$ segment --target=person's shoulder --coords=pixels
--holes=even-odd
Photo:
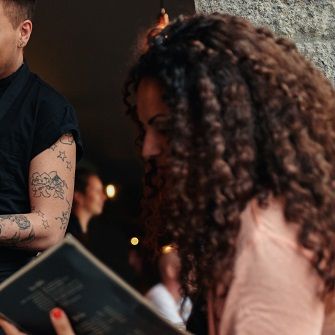
[[[266,245],[268,249],[272,251],[281,249],[281,253],[289,249],[295,252],[301,252],[305,253],[298,243],[298,237],[299,225],[294,222],[287,221],[285,214],[285,202],[283,198],[270,195],[264,204],[262,204],[255,198],[251,200],[241,214],[241,226],[237,246],[240,252],[244,249],[250,251],[250,247],[260,250]],[[269,253],[265,254],[268,258]]]
[[[159,283],[155,285],[146,293],[147,298],[148,297],[159,296],[163,296],[167,294],[168,291],[162,283]]]
[[[66,98],[52,86],[35,74],[36,81],[39,89],[38,92],[38,99],[40,107],[46,107],[50,108],[54,107],[58,108],[62,107],[63,108],[68,107],[73,108],[72,106]]]
[[[170,309],[174,310],[177,306],[174,299],[170,293],[162,283],[156,285],[149,290],[146,295],[145,295],[147,299],[153,303],[156,307],[165,309]]]

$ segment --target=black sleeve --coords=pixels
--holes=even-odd
[[[73,136],[76,143],[77,161],[79,161],[83,154],[83,150],[78,123],[77,120],[74,109],[71,105],[62,103],[62,101],[57,101],[57,97],[52,97],[55,99],[44,100],[39,104],[37,116],[35,123],[35,129],[31,155],[31,159],[50,147],[63,135],[70,132]]]

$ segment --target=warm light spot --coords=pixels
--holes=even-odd
[[[134,246],[135,246],[139,244],[139,239],[137,237],[133,237],[130,239],[130,243]]]
[[[110,199],[115,197],[116,195],[116,187],[112,184],[110,184],[106,186],[106,193],[108,198],[110,198]]]
[[[167,254],[173,251],[174,249],[175,248],[171,245],[166,245],[162,247],[162,252],[163,254]]]

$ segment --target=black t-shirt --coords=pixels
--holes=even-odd
[[[22,65],[19,70],[12,74],[10,76],[0,80],[0,99],[7,89],[11,83],[17,76],[20,72],[20,71],[23,66],[24,65]]]
[[[31,160],[53,144],[65,133],[72,133],[77,144],[77,161],[82,155],[82,147],[78,125],[73,107],[58,93],[29,70],[24,63],[16,73],[5,79],[0,81],[0,215],[11,214],[22,214],[31,212],[29,196],[29,168]],[[16,250],[0,246],[0,281],[6,276],[27,262],[34,253],[28,251]]]
[[[68,224],[66,232],[71,234],[79,240],[81,240],[81,238],[83,234],[83,232],[78,219],[73,213],[71,213]]]
[[[80,224],[78,217],[72,213],[71,213],[68,224],[67,228],[66,233],[69,233],[79,240],[83,245],[89,249],[90,249],[89,237],[88,233],[84,233]]]

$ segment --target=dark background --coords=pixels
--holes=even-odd
[[[142,168],[134,147],[135,129],[125,114],[122,102],[122,89],[124,80],[135,53],[138,39],[154,23],[159,12],[162,1],[156,0],[102,0],[98,1],[68,0],[39,0],[36,11],[33,34],[25,55],[31,69],[68,98],[76,109],[85,149],[85,155],[81,165],[90,166],[98,171],[105,184],[112,183],[118,187],[118,193],[115,199],[106,203],[104,214],[90,225],[93,251],[102,259],[123,275],[127,276],[126,264],[129,236],[141,234],[138,226],[137,217],[141,188]],[[194,4],[192,0],[165,0],[164,5],[172,19],[180,14],[194,14]]]

